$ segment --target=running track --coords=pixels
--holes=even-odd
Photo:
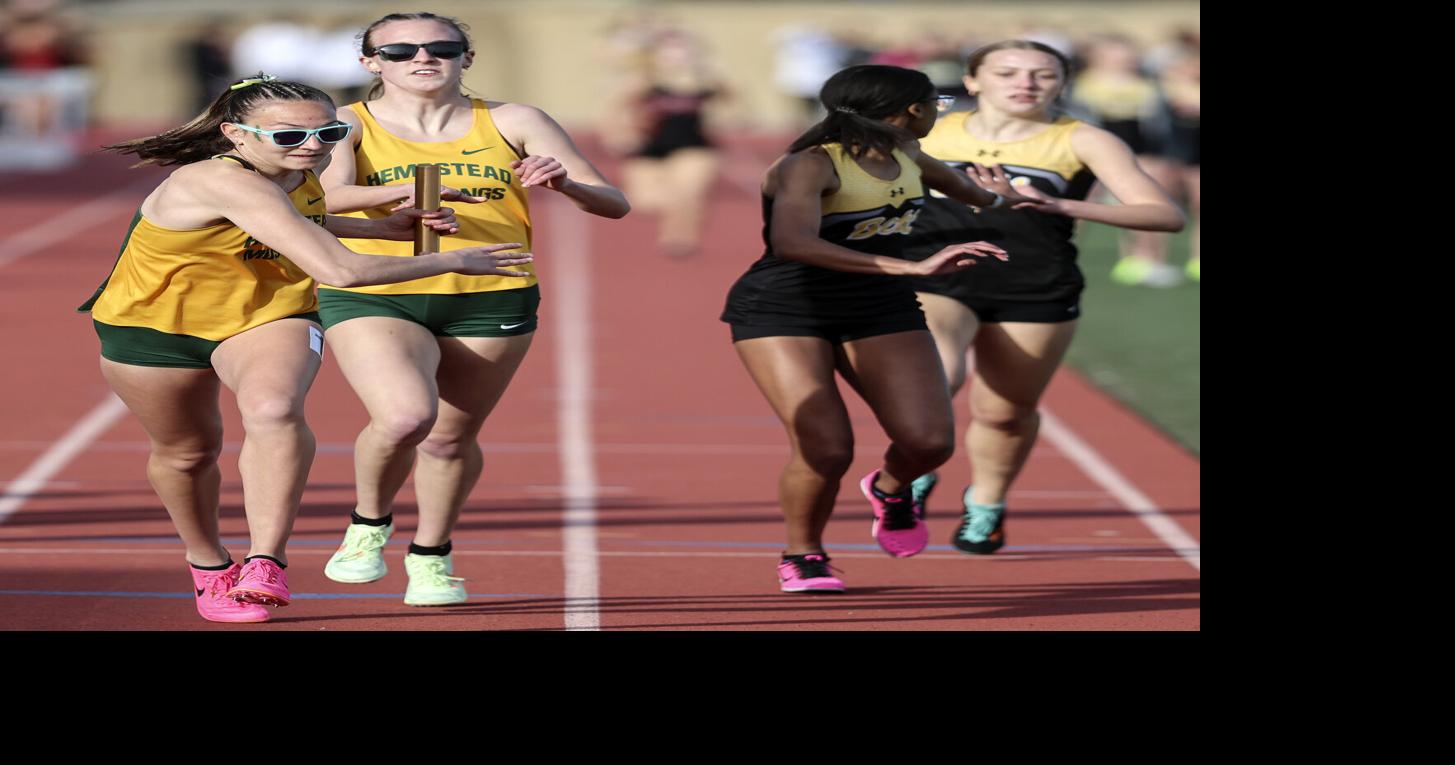
[[[192,605],[180,544],[143,475],[147,441],[135,421],[114,402],[96,367],[97,344],[88,317],[71,312],[107,273],[135,206],[161,173],[124,170],[124,161],[101,157],[82,174],[0,176],[0,349],[4,353],[0,423],[0,630],[1200,630],[1200,464],[1164,436],[1068,371],[1050,389],[1042,438],[1012,496],[1008,546],[997,555],[971,558],[949,548],[957,489],[969,481],[969,469],[957,452],[931,505],[932,546],[913,560],[890,560],[869,539],[870,515],[855,485],[887,446],[871,415],[850,393],[860,456],[844,485],[827,541],[851,591],[839,597],[778,594],[773,572],[784,533],[774,497],[787,446],[780,426],[743,371],[716,316],[728,285],[760,251],[758,200],[743,187],[755,165],[719,187],[704,254],[689,262],[670,262],[653,252],[651,220],[635,214],[620,222],[595,219],[541,193],[535,201],[538,264],[543,286],[542,325],[530,357],[482,435],[487,474],[467,505],[454,541],[457,573],[469,578],[470,603],[440,610],[403,607],[402,556],[413,526],[412,494],[402,494],[386,579],[362,587],[335,584],[320,573],[352,509],[351,444],[365,415],[334,365],[326,362],[307,405],[320,447],[290,550],[289,578],[296,600],[266,625],[218,625],[201,621]],[[241,430],[230,397],[224,396],[229,444],[223,458],[223,533],[238,560],[248,550],[236,462]],[[744,148],[743,165],[763,155]]]

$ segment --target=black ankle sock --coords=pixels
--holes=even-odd
[[[263,555],[254,555],[245,557],[245,563],[246,563],[259,558],[265,559],[275,563],[281,568],[287,569],[287,566],[279,560],[271,556]]]
[[[452,542],[448,541],[442,545],[435,547],[429,547],[421,546],[411,542],[408,548],[408,554],[439,556],[444,556],[450,554],[452,547]]]
[[[876,482],[870,486],[876,496],[881,499],[891,498],[904,499],[910,498],[912,491],[912,484],[905,484],[899,493],[892,494],[885,492],[878,487]]]
[[[826,561],[830,558],[826,552],[809,552],[811,553],[794,554],[782,553],[782,561],[801,560],[808,556],[813,555],[822,556]]]
[[[355,524],[381,527],[390,525],[392,522],[392,513],[378,519],[367,518],[360,516],[356,511],[351,513],[351,523]]]
[[[229,558],[226,563],[215,566],[205,566],[188,563],[191,567],[197,570],[212,571],[218,571],[225,570],[235,565],[231,558]]]

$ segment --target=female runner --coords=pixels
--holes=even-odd
[[[902,259],[901,251],[916,233],[926,185],[968,203],[993,206],[1030,201],[1007,191],[1006,197],[979,187],[919,149],[916,139],[929,133],[943,100],[924,73],[892,66],[864,65],[847,68],[827,80],[820,97],[828,116],[803,135],[767,170],[762,186],[766,252],[731,289],[722,319],[731,325],[735,347],[746,368],[787,429],[793,453],[780,478],[779,498],[787,525],[788,545],[778,566],[780,589],[786,592],[842,592],[845,584],[831,572],[822,539],[842,477],[853,461],[854,442],[849,415],[833,379],[836,371],[864,398],[891,439],[883,464],[859,483],[874,512],[872,535],[887,553],[902,558],[922,551],[928,537],[922,507],[911,502],[909,482],[953,455],[953,430],[949,391],[931,338],[907,276],[958,271],[976,262],[970,256],[1006,257],[1002,248],[980,242],[948,245],[920,263]]]
[[[83,309],[91,311],[101,343],[101,371],[111,387],[140,420],[152,443],[146,471],[187,549],[199,614],[214,622],[260,622],[269,619],[264,605],[288,605],[285,549],[314,453],[315,441],[304,419],[304,398],[319,368],[322,352],[314,279],[341,285],[376,284],[448,273],[513,274],[501,267],[529,264],[529,254],[489,255],[521,244],[509,243],[402,259],[350,253],[335,236],[412,240],[417,211],[403,211],[371,222],[325,215],[323,188],[314,171],[329,160],[329,145],[344,140],[353,128],[339,121],[329,96],[311,87],[261,75],[235,83],[190,123],[159,135],[106,147],[142,158],[141,164],[179,165],[142,203],[111,275]],[[239,462],[252,549],[242,565],[236,564],[219,537],[220,474],[217,463],[223,444],[220,385],[234,391],[246,433]],[[447,210],[424,216],[442,234],[458,229]]]
[[[381,550],[393,530],[392,503],[413,468],[420,519],[404,562],[408,580],[404,603],[417,606],[452,605],[468,598],[461,578],[453,576],[451,535],[462,505],[482,473],[482,454],[475,438],[531,346],[541,292],[529,267],[522,276],[443,276],[378,287],[320,289],[320,315],[342,371],[371,416],[354,445],[357,505],[341,546],[325,567],[327,577],[346,584],[376,581],[388,572]],[[418,164],[440,164],[446,200],[470,203],[457,210],[460,232],[444,249],[492,241],[531,242],[530,190],[542,189],[561,194],[584,212],[619,219],[630,210],[626,199],[581,155],[563,129],[542,110],[527,105],[470,98],[461,93],[461,79],[474,57],[464,24],[430,13],[387,14],[362,32],[362,65],[379,77],[368,100],[341,108],[339,118],[356,128],[351,138],[334,146],[332,164],[323,175],[330,211],[364,219],[386,218],[394,210],[413,205],[413,171]],[[407,257],[413,252],[407,243],[358,242],[360,250]]]

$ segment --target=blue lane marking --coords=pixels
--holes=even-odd
[[[140,598],[193,599],[193,595],[189,593],[158,592],[98,591],[43,591],[21,590],[0,590],[0,595],[31,596],[65,596],[88,597]],[[404,593],[379,594],[375,593],[343,594],[327,593],[292,593],[291,597],[295,600],[341,600],[364,599],[387,599],[402,600]],[[482,599],[528,597],[559,597],[539,594],[523,593],[514,594],[471,594],[469,600]]]
[[[637,540],[607,539],[602,544],[629,546],[761,549],[783,549],[783,543],[704,540]],[[1088,552],[1123,553],[1160,551],[1164,548],[1126,547],[1108,545],[1065,544],[1045,544],[1041,545],[1007,545],[1002,549],[1007,552],[1026,553]],[[179,542],[175,536],[154,536],[150,537],[98,537],[86,541],[108,543],[156,543]],[[521,540],[483,539],[458,538],[453,541],[457,545],[513,546],[521,544]],[[875,543],[831,543],[827,544],[832,550],[855,551],[877,551],[881,548]],[[319,540],[293,539],[287,544],[300,547],[337,547],[339,540]],[[952,552],[958,549],[949,544],[930,544],[925,549],[936,552]],[[222,538],[225,545],[244,546],[251,542],[248,538]],[[410,541],[401,539],[386,542],[388,548],[406,548]],[[26,540],[15,539],[4,542],[22,542]]]

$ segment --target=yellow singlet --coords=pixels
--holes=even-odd
[[[531,251],[531,226],[526,191],[509,168],[511,163],[521,158],[499,133],[483,100],[473,99],[474,124],[469,134],[455,141],[430,143],[408,141],[391,135],[376,121],[363,101],[350,105],[361,121],[361,141],[355,152],[356,185],[369,186],[414,183],[414,168],[420,164],[438,164],[441,168],[441,183],[487,199],[480,203],[446,203],[455,210],[460,232],[440,238],[442,251],[507,242],[522,242],[522,251]],[[529,277],[473,276],[452,273],[391,284],[352,288],[347,291],[377,294],[460,294],[526,288],[538,283],[531,264],[512,269],[533,274]],[[355,252],[395,256],[413,256],[412,242],[359,239],[348,239],[343,242]],[[345,215],[362,218],[387,218],[392,204]]]
[[[221,341],[268,322],[318,309],[314,280],[284,256],[262,244],[230,222],[189,230],[175,230],[154,225],[138,212],[111,275],[88,305],[96,322],[117,326],[144,327],[168,333]],[[323,226],[326,213],[323,187],[313,172],[307,172],[303,183],[287,195],[299,213]]]

